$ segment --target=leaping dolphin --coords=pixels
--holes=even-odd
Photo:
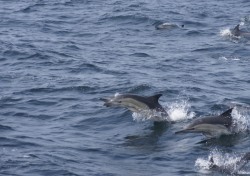
[[[100,98],[100,100],[104,101],[104,106],[109,107],[121,107],[129,109],[130,111],[139,113],[143,111],[155,111],[154,117],[153,120],[156,121],[166,121],[168,115],[164,108],[160,105],[158,101],[162,94],[157,94],[152,96],[148,96],[146,97],[137,95],[129,94],[115,94],[115,96],[110,98]]]
[[[216,137],[220,137],[222,135],[227,135],[232,134],[232,130],[231,128],[233,124],[233,120],[231,114],[233,108],[231,108],[220,115],[218,116],[212,116],[194,120],[192,123],[182,130],[180,131],[175,132],[176,134],[181,133],[201,133],[207,137],[210,138]]]
[[[223,166],[219,166],[214,163],[213,157],[210,158],[209,163],[209,168],[212,169],[225,173],[232,174],[237,174],[240,170],[241,169],[249,162],[250,158],[250,152],[245,153],[243,156],[242,156],[240,160],[238,160],[235,164],[234,162],[232,167],[232,165],[228,166],[230,165]]]
[[[248,32],[240,30],[239,26],[240,28],[240,24],[238,24],[232,31],[231,29],[231,33],[235,36],[237,37],[242,36],[248,38],[250,38],[250,32]]]

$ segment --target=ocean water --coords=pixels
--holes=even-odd
[[[164,1],[160,0],[133,0],[129,1],[113,0],[102,1],[92,0],[36,0],[32,1],[24,0],[0,0],[0,157],[0,175],[7,176],[49,176],[81,176],[85,175],[104,176],[122,176],[213,175],[222,175],[205,167],[208,156],[216,156],[216,162],[221,163],[230,157],[234,160],[245,152],[249,152],[250,138],[248,133],[250,121],[250,39],[243,37],[235,37],[229,32],[239,23],[242,30],[250,31],[250,1],[246,0],[195,1],[187,0]],[[99,98],[112,96],[116,93],[128,93],[147,96],[162,92],[160,102],[171,116],[173,123],[154,125],[152,121],[138,118],[139,116],[125,109],[104,107]],[[175,135],[175,131],[179,130],[193,119],[208,115],[220,114],[230,107],[236,107],[233,114],[234,120],[238,124],[237,135],[224,137],[205,143],[198,143],[205,138],[200,134]],[[185,26],[168,30],[156,30],[155,25],[160,22],[164,22]],[[250,168],[246,165],[244,173],[250,174]]]

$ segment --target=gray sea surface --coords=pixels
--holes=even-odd
[[[250,0],[202,0],[198,1],[186,0],[165,1],[161,0],[133,0],[129,1],[113,0],[102,1],[94,0],[9,0],[0,0],[0,175],[7,176],[91,176],[129,176],[219,175],[223,173],[203,168],[209,155],[224,157],[226,152],[229,156],[249,152],[250,140],[248,132],[250,128],[250,42],[248,38],[231,36],[230,30],[240,23],[241,30],[250,31]],[[163,93],[160,102],[171,116],[174,123],[156,124],[149,120],[142,120],[136,115],[125,109],[104,107],[99,98],[112,96],[116,93],[126,93],[147,96]],[[231,107],[236,107],[233,116],[236,123],[240,124],[236,135],[227,136],[204,143],[199,143],[205,139],[201,134],[192,134],[176,135],[175,132],[181,129],[194,119],[209,115],[218,115]],[[179,25],[174,29],[156,30],[154,26],[162,22]],[[244,170],[250,169],[247,165]]]

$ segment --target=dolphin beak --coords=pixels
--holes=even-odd
[[[109,107],[112,105],[109,103],[109,99],[105,98],[100,98],[100,100],[104,102],[104,106]]]
[[[106,98],[99,98],[99,100],[106,102],[109,100]]]
[[[186,133],[187,133],[194,130],[194,128],[189,128],[185,129],[175,132],[175,134]]]

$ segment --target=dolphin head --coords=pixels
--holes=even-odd
[[[126,104],[127,106],[129,100],[128,99],[126,95],[120,94],[118,94],[118,93],[113,96],[114,97],[108,98],[100,98],[100,100],[104,101],[104,106],[109,107],[126,107]]]
[[[175,132],[176,134],[183,133],[197,133],[202,132],[207,128],[209,128],[209,124],[201,122],[204,120],[202,119],[198,119],[194,121],[194,122],[190,124],[182,130]]]

